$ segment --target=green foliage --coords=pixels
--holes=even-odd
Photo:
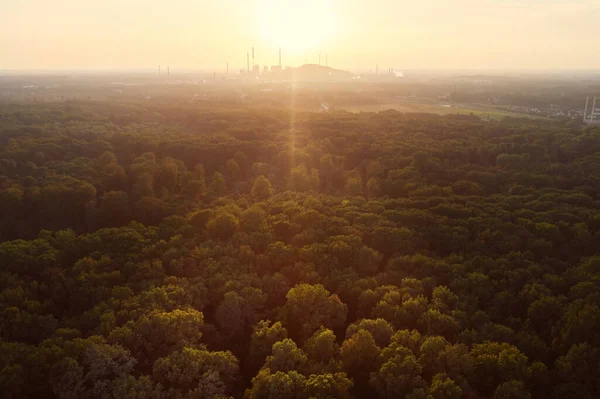
[[[269,198],[273,195],[273,189],[270,182],[264,175],[259,175],[254,182],[251,193],[254,198],[259,201],[263,201]]]
[[[226,194],[227,190],[227,186],[226,184],[225,177],[219,172],[214,172],[211,182],[208,188],[208,191],[212,198],[216,198],[220,197]]]
[[[267,357],[264,367],[269,369],[274,372],[282,371],[280,372],[302,371],[307,363],[307,356],[302,350],[298,348],[293,340],[287,338],[279,342],[277,342],[273,345],[271,355]]]
[[[344,326],[347,313],[347,306],[341,302],[337,296],[332,294],[321,285],[300,284],[289,290],[286,296],[287,301],[284,308],[286,324],[292,336],[297,338],[302,342],[315,332],[321,326],[334,329]]]
[[[166,357],[158,359],[154,364],[152,374],[154,379],[167,388],[170,395],[180,392],[184,395],[192,394],[197,397],[221,397],[226,396],[232,392],[235,383],[239,376],[238,360],[229,352],[213,352],[184,347],[180,350],[173,352]]]
[[[206,228],[209,234],[216,239],[225,240],[229,239],[234,233],[237,230],[239,222],[237,218],[233,215],[226,211],[222,210],[212,215],[212,217],[207,221]]]
[[[379,113],[296,113],[294,147],[290,147],[289,114],[272,109],[176,105],[73,103],[3,104],[0,114],[0,390],[5,397],[90,398],[390,398],[432,399],[457,398],[599,397],[600,330],[600,203],[598,185],[600,137],[598,128],[581,129],[556,122],[511,120],[486,123],[474,117]]]

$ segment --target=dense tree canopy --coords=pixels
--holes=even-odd
[[[396,113],[297,113],[291,142],[289,115],[282,110],[224,108],[215,110],[186,107],[71,102],[53,105],[5,105],[0,110],[0,387],[4,397],[91,398],[439,398],[596,398],[600,390],[600,128],[568,128],[557,122],[525,120],[483,121],[474,117]]]

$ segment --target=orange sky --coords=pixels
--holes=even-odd
[[[255,45],[258,64],[277,64],[277,47],[283,47],[285,65],[298,65],[306,61],[316,63],[319,53],[329,54],[329,64],[341,68],[369,68],[378,63],[381,67],[458,69],[517,68],[598,68],[600,61],[600,0],[567,1],[563,0],[425,0],[413,1],[391,0],[246,0],[207,1],[203,0],[19,0],[3,2],[0,14],[0,69],[109,68],[152,68],[159,64],[198,69],[223,68],[228,61],[233,69],[245,67],[245,54]]]

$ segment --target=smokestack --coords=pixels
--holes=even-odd
[[[255,58],[255,54],[254,47],[252,47],[252,60],[253,66],[255,62],[254,63]]]
[[[589,96],[586,97],[586,102],[584,111],[583,120],[584,124],[586,122],[587,112],[589,100]]]
[[[250,71],[250,62],[249,53],[247,53],[247,72],[249,75]]]
[[[591,113],[590,117],[590,121],[594,122],[594,117],[596,100],[596,96],[594,96],[594,100],[593,101]]]
[[[281,52],[281,48],[279,48],[279,66],[282,67],[282,61]]]

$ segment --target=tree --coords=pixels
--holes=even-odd
[[[209,186],[208,191],[211,197],[216,198],[224,196],[227,192],[227,185],[224,176],[218,172],[214,172],[211,182]]]
[[[303,399],[305,392],[305,384],[306,378],[296,371],[293,371],[285,373],[280,371],[273,374],[267,369],[263,369],[252,380],[252,385],[251,389],[247,390],[244,397],[247,399]]]
[[[530,399],[531,395],[526,389],[523,382],[515,380],[511,380],[501,384],[494,392],[492,399]]]
[[[330,361],[334,361],[337,357],[340,348],[336,341],[336,337],[332,330],[322,328],[314,333],[306,342],[304,345],[304,350],[310,362],[311,369],[319,370],[325,367]]]
[[[289,179],[289,183],[292,189],[302,192],[307,191],[311,189],[311,179],[309,175],[305,166],[304,165],[300,165],[291,170]]]
[[[271,355],[267,357],[264,368],[267,368],[273,372],[279,372],[302,371],[306,365],[307,357],[305,353],[300,349],[296,345],[291,339],[287,338],[275,343],[272,348]]]
[[[263,231],[267,229],[267,225],[266,220],[267,215],[265,211],[259,206],[256,205],[249,208],[242,213],[241,218],[241,226],[243,230],[250,233],[257,231]]]
[[[129,196],[124,191],[111,191],[104,194],[101,203],[98,216],[98,219],[103,226],[121,226],[127,224],[131,219],[131,210],[129,200]]]
[[[227,337],[231,337],[238,334],[243,331],[244,326],[243,313],[242,315],[244,299],[240,295],[235,292],[227,292],[215,311],[215,318],[220,331]]]
[[[379,318],[377,319],[363,319],[349,326],[346,331],[346,338],[353,336],[358,330],[365,330],[370,332],[376,343],[379,347],[385,347],[390,343],[390,339],[394,332],[393,326],[383,319]]]
[[[230,183],[234,183],[236,182],[240,179],[241,175],[241,170],[240,166],[236,160],[234,159],[229,159],[226,163],[225,168],[225,172],[227,179]]]
[[[113,330],[109,337],[109,341],[122,344],[130,349],[135,356],[140,362],[140,367],[148,367],[155,359],[167,355],[175,349],[185,346],[192,347],[199,346],[204,320],[202,312],[193,309],[183,310],[176,309],[170,312],[156,310],[142,315],[134,322],[129,322],[123,327]]]
[[[426,172],[430,164],[430,157],[429,153],[423,151],[419,151],[415,153],[414,153],[412,158],[413,166],[418,170],[421,172]]]
[[[206,192],[206,184],[204,180],[200,180],[192,179],[194,180],[189,180],[185,186],[183,191],[184,195],[188,198],[196,201],[200,200],[205,196]]]
[[[422,369],[413,355],[395,356],[381,364],[378,370],[372,373],[371,372],[370,383],[381,397],[402,397],[411,393],[414,389],[424,388],[426,384],[421,375]]]
[[[164,157],[161,161],[157,171],[157,179],[158,187],[161,187],[167,190],[167,192],[172,194],[179,191],[182,175],[185,173],[186,169],[185,165],[179,160],[169,157]]]
[[[318,399],[347,399],[351,396],[349,392],[353,385],[352,381],[346,377],[346,373],[341,373],[313,374],[309,376],[305,383],[305,387],[308,397]]]
[[[345,190],[347,195],[352,197],[357,196],[361,196],[363,193],[362,185],[362,181],[360,177],[353,177],[355,178],[350,178],[346,183]]]
[[[341,347],[340,354],[343,367],[349,376],[353,378],[358,392],[364,392],[368,389],[368,385],[369,372],[376,370],[376,364],[380,349],[376,344],[371,334],[365,330],[360,330],[355,334],[344,341]]]
[[[237,151],[234,155],[233,159],[234,159],[242,170],[247,170],[245,169],[249,166],[248,159],[248,158],[245,153],[241,151]]]
[[[136,182],[132,188],[132,197],[136,200],[145,197],[150,197],[154,196],[153,185],[153,178],[152,174],[148,173],[143,173],[138,176]]]
[[[491,396],[499,385],[503,382],[512,380],[523,381],[528,378],[527,357],[520,352],[516,347],[506,343],[490,342],[474,345],[471,351],[471,354],[474,360],[474,373],[469,377],[469,381],[472,386],[477,388],[480,393]]]
[[[433,378],[429,389],[429,393],[431,394],[434,399],[459,399],[463,398],[463,389],[458,385],[450,378],[445,374],[436,374]]]
[[[521,167],[523,163],[523,159],[521,155],[517,154],[508,154],[504,153],[497,156],[496,161],[497,165],[503,168],[512,169],[517,169]]]
[[[237,229],[239,223],[237,218],[229,212],[221,210],[212,215],[212,216],[208,221],[206,227],[209,234],[213,237],[222,240],[228,240],[234,233]]]
[[[271,353],[273,345],[277,342],[282,341],[287,337],[287,331],[280,322],[273,323],[267,320],[262,320],[253,327],[253,332],[251,337],[247,361],[248,369],[252,371],[248,375],[254,375],[257,370],[263,365],[267,356]]]
[[[251,192],[252,196],[258,201],[262,201],[266,200],[271,197],[273,193],[273,189],[270,182],[264,175],[259,175],[255,180]]]
[[[221,397],[231,394],[235,383],[239,377],[239,371],[238,360],[228,351],[211,352],[206,350],[185,347],[159,359],[153,365],[153,378],[165,386],[185,394],[193,392],[195,397]]]
[[[300,342],[303,342],[321,327],[335,329],[343,326],[346,319],[347,311],[347,306],[341,302],[337,295],[332,295],[321,285],[299,284],[289,290],[286,296],[287,301],[284,307],[284,312],[286,324],[294,337],[298,338]]]
[[[98,158],[98,162],[102,167],[106,167],[107,165],[116,164],[117,162],[117,158],[115,154],[113,152],[109,151],[104,151]]]
[[[451,316],[440,312],[434,309],[429,309],[421,318],[419,321],[424,328],[428,335],[441,335],[449,339],[454,339],[460,328],[460,324]]]
[[[439,286],[434,289],[432,296],[432,307],[442,312],[447,312],[453,310],[458,306],[459,300],[458,296],[445,286]]]
[[[165,201],[157,198],[149,197],[144,197],[135,202],[134,207],[134,213],[133,215],[135,220],[146,225],[157,225],[161,223],[161,221],[170,215],[174,212]]]
[[[367,193],[367,198],[377,198],[380,194],[380,185],[378,179],[371,177],[367,182],[367,187],[366,185]]]
[[[564,356],[559,357],[555,362],[555,368],[562,383],[559,390],[562,394],[571,396],[576,393],[591,397],[597,395],[599,389],[594,383],[597,379],[597,371],[600,364],[600,350],[591,346],[588,342],[573,345]]]
[[[50,372],[50,377],[53,393],[61,398],[100,397],[109,397],[113,389],[113,383],[118,379],[126,376],[133,371],[136,361],[127,350],[118,345],[110,345],[105,343],[103,338],[96,336],[84,340],[79,338],[65,344],[66,357],[54,364]]]
[[[114,381],[112,392],[113,397],[128,399],[140,399],[144,398],[151,399],[160,399],[164,397],[164,392],[162,386],[153,382],[149,376],[136,377],[132,375],[127,375]]]

